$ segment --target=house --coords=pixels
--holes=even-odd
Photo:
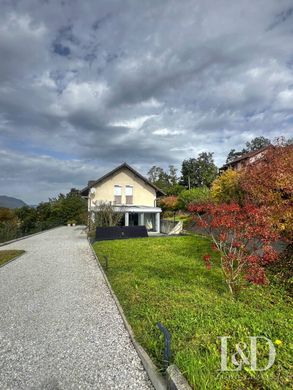
[[[247,153],[237,158],[230,162],[225,164],[220,170],[222,172],[230,168],[231,169],[238,171],[242,169],[249,164],[256,162],[258,160],[263,157],[270,146],[266,146],[258,150]]]
[[[94,220],[94,213],[99,210],[99,203],[104,202],[112,204],[115,210],[123,214],[123,217],[121,222],[123,226],[141,226],[145,225],[148,231],[160,232],[160,218],[161,208],[157,206],[156,202],[159,197],[165,195],[163,191],[159,189],[133,168],[126,163],[117,167],[97,180],[91,180],[85,188],[80,191],[81,195],[88,199],[88,210]]]

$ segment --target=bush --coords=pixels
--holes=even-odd
[[[178,198],[179,208],[182,210],[187,210],[189,204],[194,204],[208,202],[210,199],[210,190],[206,187],[197,187],[199,188],[194,188],[187,190],[182,191]]]
[[[178,211],[179,207],[178,198],[177,196],[168,196],[159,200],[158,204],[163,210],[164,211],[170,211],[174,212]]]
[[[211,195],[213,200],[218,203],[228,203],[235,202],[241,204],[243,201],[244,193],[240,186],[241,173],[231,169],[229,169],[223,173],[213,182],[211,190]]]
[[[94,223],[94,227],[103,227],[118,226],[120,223],[123,216],[122,209],[121,212],[115,210],[115,207],[108,203],[104,202],[100,202],[98,206],[98,210],[96,211],[95,212]]]
[[[21,234],[24,235],[30,234],[35,232],[38,230],[37,227],[37,221],[38,223],[37,216],[37,211],[35,208],[28,206],[24,206],[20,208],[15,210],[15,213],[18,218],[20,222],[20,226]]]
[[[165,218],[169,218],[174,217],[174,212],[170,211],[163,211],[162,215],[163,219]]]
[[[7,221],[5,222],[0,222],[0,242],[10,241],[10,240],[14,239],[19,235],[19,231],[17,225],[16,226],[13,222]]]
[[[293,296],[293,245],[291,242],[287,247],[281,254],[276,262],[269,265],[268,269],[272,274],[274,281],[281,284],[292,298]]]
[[[181,192],[185,190],[185,187],[184,186],[177,183],[173,185],[166,190],[167,195],[173,195],[178,196]]]
[[[11,240],[17,237],[19,233],[19,229],[18,228],[19,222],[13,210],[5,208],[0,208],[0,242],[3,242]]]

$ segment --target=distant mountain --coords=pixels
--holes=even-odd
[[[26,203],[21,200],[16,198],[3,195],[0,195],[0,208],[8,208],[12,209],[21,207],[26,205]]]

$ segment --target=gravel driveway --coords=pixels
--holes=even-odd
[[[152,389],[151,385],[125,328],[119,313],[89,247],[85,234],[80,227],[62,227],[6,246],[1,249],[23,249],[28,251],[18,259],[0,268],[0,389],[45,389],[49,390],[74,389],[135,389],[139,390]]]

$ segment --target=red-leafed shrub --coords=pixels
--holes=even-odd
[[[276,227],[284,238],[292,242],[293,240],[293,145],[285,145],[280,143],[269,148],[262,157],[246,167],[243,172],[240,178],[240,186],[245,192],[247,201],[252,202],[260,207],[265,206],[267,210],[268,223]]]
[[[165,215],[166,212],[171,212],[173,213],[174,221],[175,223],[175,217],[176,213],[179,209],[179,204],[178,197],[173,195],[162,198],[162,199],[159,200],[158,204],[163,210]]]
[[[178,197],[176,196],[168,196],[168,197],[161,198],[159,202],[160,208],[161,206],[164,211],[171,211],[175,212],[178,211],[179,206]]]
[[[188,210],[194,214],[194,219],[200,226],[205,228],[212,238],[213,242],[212,249],[218,251],[220,255],[221,266],[224,278],[232,295],[235,296],[239,291],[243,285],[244,279],[256,284],[263,284],[267,283],[264,266],[276,260],[278,256],[272,245],[278,238],[278,234],[267,221],[267,209],[264,207],[260,208],[251,203],[247,203],[240,207],[237,203],[224,204],[210,204],[190,205]],[[208,269],[211,267],[211,256],[207,255],[203,258]]]

